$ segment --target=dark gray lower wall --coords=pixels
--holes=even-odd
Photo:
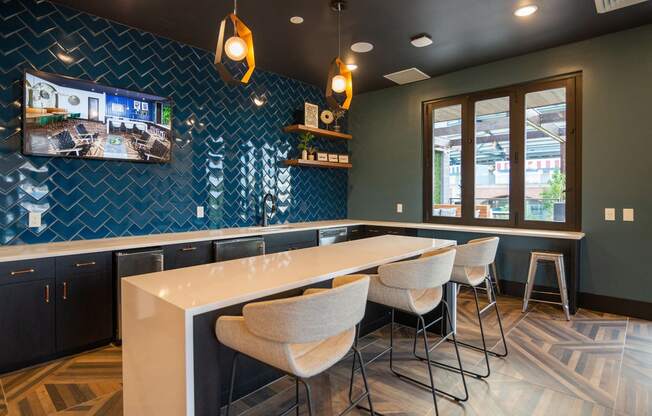
[[[652,256],[649,252],[652,245],[652,224],[649,217],[652,207],[651,163],[652,147],[652,24],[639,28],[464,70],[410,85],[391,88],[356,96],[350,114],[350,128],[354,136],[350,146],[354,166],[350,173],[348,212],[349,218],[408,221],[422,221],[422,129],[421,105],[423,101],[508,85],[576,71],[583,71],[582,230],[587,233],[583,262],[582,292],[621,298],[652,302]],[[622,223],[622,208],[634,208],[636,213],[635,223]],[[615,207],[618,211],[617,222],[604,222],[604,207]],[[525,276],[515,273],[503,278],[523,282]],[[394,207],[398,201],[404,204],[404,214],[397,214]]]

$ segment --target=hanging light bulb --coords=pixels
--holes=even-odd
[[[334,76],[331,83],[332,89],[333,91],[337,93],[341,93],[345,91],[346,87],[347,81],[345,77],[341,75],[338,75]]]
[[[244,59],[247,55],[248,49],[246,42],[241,38],[237,36],[232,36],[226,41],[225,46],[225,52],[227,56],[231,59],[235,61],[240,61]]]
[[[338,55],[330,64],[328,80],[327,81],[325,96],[329,106],[334,110],[345,110],[349,108],[352,98],[352,80],[351,69],[340,60],[341,44],[341,26],[340,19],[341,11],[346,8],[346,0],[333,0],[331,4],[331,9],[337,12],[338,50]],[[346,98],[341,105],[334,96],[333,93],[339,94],[346,93]]]
[[[221,21],[219,31],[214,63],[223,80],[231,84],[244,83],[248,83],[255,67],[253,36],[250,29],[246,26],[244,22],[237,17],[237,0],[234,0],[234,7],[233,12],[228,15]],[[236,79],[221,60],[224,53],[229,59],[237,62],[246,59],[247,70],[240,80]],[[226,32],[226,28],[227,20],[231,20],[233,27],[233,35],[224,41]]]

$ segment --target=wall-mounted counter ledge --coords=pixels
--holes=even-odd
[[[399,227],[428,230],[453,231],[545,238],[565,240],[581,240],[586,235],[581,232],[575,232],[489,227],[401,222],[379,221],[345,219],[343,220],[321,221],[291,224],[287,227],[265,230],[254,227],[230,228],[178,233],[170,233],[91,240],[81,240],[41,244],[16,245],[0,247],[0,262],[14,261],[50,257],[141,248],[161,245],[190,243],[202,241],[225,239],[276,233],[328,228],[342,226],[368,225],[390,227]]]

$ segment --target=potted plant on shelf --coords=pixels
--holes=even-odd
[[[308,160],[315,160],[315,157],[317,150],[314,146],[310,146],[307,150],[308,156]]]
[[[301,152],[301,159],[308,160],[308,151],[311,147],[310,144],[315,137],[312,133],[304,132],[299,137],[299,143],[298,148]]]

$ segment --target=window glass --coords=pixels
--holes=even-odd
[[[446,217],[461,217],[461,159],[462,125],[462,104],[438,108],[433,111],[433,117],[432,164],[433,168],[432,193],[432,215]]]
[[[509,220],[510,214],[509,200],[510,188],[510,97],[499,97],[475,102],[474,136],[475,140],[475,168],[474,217],[481,219]]]
[[[566,204],[566,92],[566,88],[558,88],[529,93],[525,95],[525,154],[526,158],[524,166],[525,172],[525,219],[537,221],[565,222]]]

